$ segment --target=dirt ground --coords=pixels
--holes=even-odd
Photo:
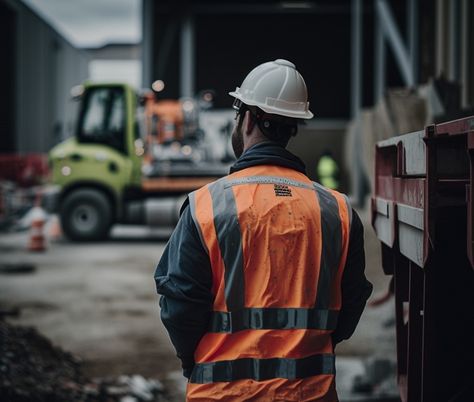
[[[92,377],[125,374],[138,374],[159,379],[175,392],[176,400],[180,399],[185,386],[180,370],[180,366],[166,332],[159,319],[159,308],[152,275],[168,238],[170,231],[152,231],[145,228],[116,227],[111,238],[108,242],[75,244],[62,240],[49,243],[48,251],[41,253],[26,252],[28,233],[0,234],[0,264],[31,263],[37,268],[33,273],[0,274],[0,309],[19,308],[21,313],[18,318],[9,318],[9,322],[24,325],[32,325],[58,345],[71,352],[82,360],[87,375]],[[377,308],[367,308],[356,332],[352,339],[338,346],[337,355],[348,358],[374,356],[395,356],[394,328],[391,324],[393,317],[393,306],[390,302]],[[367,276],[374,285],[374,295],[384,294],[389,282],[381,270],[379,245],[368,222],[368,212],[361,211],[361,215],[366,227],[366,240]]]

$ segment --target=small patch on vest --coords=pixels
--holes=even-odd
[[[292,195],[291,190],[287,185],[275,184],[274,185],[275,196],[286,196],[291,197]]]

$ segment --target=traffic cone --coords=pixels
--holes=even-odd
[[[37,252],[46,250],[46,243],[44,234],[45,214],[41,207],[35,206],[32,211],[32,218],[30,230],[30,234],[28,246],[28,250]]]
[[[49,227],[48,234],[49,238],[54,241],[59,240],[62,236],[62,232],[61,225],[59,219],[57,215],[53,215],[49,223]]]

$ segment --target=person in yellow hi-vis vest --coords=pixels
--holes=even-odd
[[[339,187],[339,178],[338,180],[339,172],[339,168],[337,163],[334,159],[330,150],[325,150],[322,154],[318,162],[316,169],[319,183],[326,187],[330,189],[337,190]]]
[[[235,98],[236,121],[232,136],[232,145],[237,158],[228,175],[191,193],[182,208],[180,220],[167,245],[155,272],[156,289],[160,295],[161,317],[182,364],[184,376],[188,378],[186,401],[316,401],[333,402],[338,400],[335,384],[335,345],[353,334],[372,289],[364,274],[365,264],[362,223],[345,196],[308,179],[303,162],[286,149],[289,139],[297,134],[297,120],[311,118],[305,82],[293,63],[279,59],[258,66],[249,73],[240,87],[229,94]]]

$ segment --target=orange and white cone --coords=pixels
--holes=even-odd
[[[35,206],[32,212],[32,218],[30,230],[30,235],[28,245],[28,250],[37,252],[46,250],[46,242],[44,232],[45,214],[41,207]]]
[[[53,240],[54,241],[59,240],[62,236],[62,232],[61,225],[59,219],[57,215],[53,215],[51,218],[49,223],[48,234],[49,239]]]

